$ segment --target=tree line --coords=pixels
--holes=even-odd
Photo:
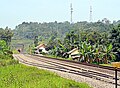
[[[11,29],[11,28],[6,27],[5,29],[1,28],[0,29],[0,40],[3,40],[8,44],[6,45],[10,45],[11,39],[13,37],[13,33]]]
[[[13,31],[14,33],[13,39],[33,39],[34,41],[35,46],[37,46],[39,43],[44,41],[47,45],[47,50],[50,50],[50,54],[53,55],[63,57],[67,57],[67,55],[65,53],[75,48],[78,48],[80,53],[79,53],[82,59],[79,59],[79,61],[82,60],[80,61],[91,63],[95,62],[98,63],[108,63],[108,61],[120,61],[120,24],[119,26],[120,21],[115,22],[111,23],[106,19],[101,20],[103,21],[93,22],[89,22],[91,23],[84,21],[71,24],[68,22],[67,21],[62,23],[63,22],[59,22],[59,24],[56,20],[55,22],[43,23],[32,22],[28,23],[29,22],[24,22],[16,27]]]
[[[5,29],[1,28],[0,29],[0,67],[3,66],[12,65],[10,64],[15,64],[16,62],[13,58],[12,54],[14,53],[10,50],[11,37],[12,39],[13,34],[12,30],[10,28],[6,27]]]
[[[73,30],[71,32],[67,33],[64,39],[64,41],[61,41],[60,39],[53,37],[55,38],[50,39],[47,45],[50,49],[52,46],[52,52],[51,50],[50,54],[62,57],[66,57],[64,56],[63,56],[65,52],[67,52],[75,48],[78,48],[80,57],[79,60],[84,61],[82,62],[94,63],[92,62],[101,63],[108,63],[108,61],[120,61],[120,23],[118,26],[114,26],[113,29],[108,32],[109,33],[104,32],[100,33],[100,32],[94,30],[92,31],[81,31],[78,33],[74,33],[77,31]]]
[[[16,39],[14,38],[21,39],[34,39],[35,36],[38,36],[39,38],[39,40],[44,41],[48,40],[48,37],[50,40],[51,35],[55,35],[54,36],[59,38],[62,39],[65,37],[66,33],[70,32],[71,30],[75,30],[75,32],[82,31],[93,31],[91,30],[101,32],[106,32],[110,31],[113,27],[113,26],[117,24],[115,21],[114,24],[109,22],[110,21],[102,20],[102,21],[94,22],[90,22],[84,21],[71,24],[69,24],[71,23],[67,21],[63,22],[56,22],[58,21],[53,22],[45,23],[47,22],[42,23],[34,22],[24,22],[15,27],[14,31],[13,29],[14,34],[13,38]]]

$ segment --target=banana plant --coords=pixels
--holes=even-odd
[[[84,62],[91,63],[92,63],[93,59],[93,51],[92,44],[91,46],[88,42],[87,44],[87,41],[83,41],[85,42],[81,42],[79,51],[81,56],[81,58]]]
[[[102,50],[103,52],[103,45],[95,44],[94,47],[94,54],[93,52],[94,56],[95,63],[96,61],[98,65],[100,62],[101,60],[102,62],[103,55]]]
[[[109,46],[104,46],[103,51],[104,49],[103,53],[104,63],[107,64],[108,62],[108,60],[115,60],[116,56],[115,58],[115,53],[112,52],[112,46],[113,48],[112,44],[107,45]]]
[[[88,47],[88,51],[89,63],[92,63],[94,58],[94,54],[92,53],[94,53],[94,49],[92,45],[89,45]]]

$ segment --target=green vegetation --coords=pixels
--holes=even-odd
[[[12,65],[8,67],[9,66],[1,67],[0,70],[0,88],[90,88],[87,84],[83,83],[77,83],[73,81],[66,79],[62,78],[55,74],[47,71],[38,69],[34,67],[30,67],[19,64],[15,65]]]
[[[0,67],[13,65],[15,64],[19,64],[17,63],[19,62],[13,59],[6,59],[7,58],[9,57],[3,56],[2,55],[0,59]],[[5,59],[1,59],[2,58],[4,57]]]
[[[17,49],[21,49],[24,48],[25,52],[27,52],[25,51],[29,52],[29,46],[31,45],[32,47],[33,43],[33,40],[27,39],[12,39],[11,42],[11,49],[13,52],[14,53],[18,53],[17,50]],[[23,47],[23,45],[24,45],[24,46]]]
[[[110,22],[109,20],[105,18],[101,21],[95,22],[90,22],[90,23],[85,21],[81,22],[76,22],[78,23],[71,24],[68,22],[58,23],[57,21],[48,23],[37,23],[33,22],[27,23],[29,22],[24,22],[16,27],[14,31],[14,34],[13,39],[29,39],[34,40],[34,46],[32,42],[32,44],[31,43],[26,47],[30,48],[27,50],[30,51],[31,47],[28,47],[28,46],[32,46],[32,49],[35,45],[36,47],[39,43],[43,43],[47,44],[47,48],[45,49],[49,50],[49,55],[51,55],[56,57],[69,58],[69,55],[66,53],[75,48],[78,48],[80,57],[78,60],[79,61],[89,63],[101,64],[105,63],[109,63],[115,61],[120,61],[120,38],[120,24],[119,26],[120,21],[115,22],[111,23]]]
[[[35,47],[38,46],[38,36],[35,36],[34,43]]]
[[[72,32],[71,34],[68,35],[70,36],[66,35],[65,40],[65,42],[60,42],[60,40],[53,40],[54,44],[53,48],[52,49],[52,50],[48,53],[59,57],[62,56],[60,57],[65,57],[69,56],[66,54],[66,56],[63,56],[64,54],[70,50],[75,49],[73,48],[78,48],[79,52],[80,59],[79,57],[78,60],[79,61],[89,63],[98,63],[96,64],[108,63],[108,60],[109,62],[117,60],[116,59],[114,51],[113,53],[112,50],[113,45],[109,43],[106,43],[108,44],[105,43],[109,41],[104,42],[103,43],[104,39],[103,37],[102,40],[99,40],[99,37],[97,41],[97,38],[96,41],[92,41],[90,38],[90,37],[85,36],[87,37],[84,39],[83,38],[79,39],[76,37],[75,39],[75,36],[79,36],[78,35]],[[49,45],[51,45],[50,43]]]
[[[112,51],[113,49],[113,52],[115,52],[117,57],[116,61],[120,61],[119,57],[120,59],[120,24],[114,28],[112,28],[114,29],[110,31],[109,38],[109,42],[112,43],[113,47]]]
[[[9,44],[10,46],[11,39],[13,35],[13,33],[11,29],[7,27],[5,29],[1,28],[0,29],[0,40],[4,40],[8,46]]]
[[[18,63],[18,61],[14,60],[12,54],[14,53],[12,52],[11,52],[8,44],[11,44],[6,42],[8,41],[6,41],[2,39],[1,41],[0,39],[0,88],[72,88],[74,87],[79,88],[83,87],[81,88],[91,88],[85,83],[78,83],[74,81],[66,79],[60,77],[54,73],[43,70],[38,69],[34,67],[29,67]],[[16,53],[18,52],[14,50],[15,54]]]
[[[14,61],[12,54],[13,54],[9,49],[9,47],[4,40],[0,40],[0,68],[2,66],[6,66],[14,64],[17,64],[19,62],[15,60]]]
[[[10,46],[11,38],[13,35],[13,34],[10,28],[6,27],[5,29],[1,28],[0,29],[0,67],[3,66],[9,65],[17,63],[18,62],[14,60],[12,54],[13,54],[10,50]]]
[[[12,50],[13,54],[19,54],[18,50],[14,49]]]
[[[21,24],[20,24],[17,26],[16,27],[13,31],[14,33],[13,39],[34,39],[36,35],[37,36],[38,36],[39,41],[44,41],[49,42],[47,41],[51,39],[51,37],[55,37],[56,39],[56,37],[61,39],[65,37],[66,35],[66,33],[68,33],[73,30],[76,32],[74,33],[78,33],[78,31],[87,31],[89,32],[93,30],[94,31],[102,32],[106,32],[110,31],[113,27],[113,25],[108,22],[102,22],[102,21],[91,23],[85,21],[81,22],[78,22],[71,25],[68,21],[61,23],[63,22],[59,22],[59,24],[56,20],[55,22],[45,23],[29,22],[31,23],[25,22],[24,22]]]
[[[33,42],[33,40],[27,39],[12,39],[11,41],[11,45],[15,45],[16,43],[19,44],[23,44],[24,42],[24,45],[32,44]]]
[[[112,64],[101,64],[99,65],[106,66],[112,67]]]
[[[46,49],[50,52],[47,54],[44,53],[44,55],[60,58],[70,59],[68,53],[66,53],[73,49],[77,47],[79,54],[79,58],[76,59],[81,62],[82,62],[98,64],[106,66],[110,66],[110,64],[107,64],[113,61],[120,61],[120,26],[119,21],[111,24],[109,20],[105,19],[101,20],[103,21],[93,22],[95,23],[83,22],[79,22],[72,24],[66,21],[67,22],[61,23],[54,22],[46,23],[35,23],[29,22],[31,23],[23,22],[23,23],[19,25],[13,30],[7,27],[5,29],[1,28],[0,29],[0,87],[3,88],[7,87],[8,88],[14,88],[18,87],[27,88],[33,87],[34,88],[82,88],[90,88],[87,84],[83,83],[77,83],[73,81],[62,78],[53,73],[47,72],[49,71],[39,70],[34,67],[29,67],[19,64],[18,65],[18,61],[14,60],[12,54],[14,53],[18,53],[17,49],[21,49],[24,51],[23,49],[30,53],[34,51],[30,51],[40,43],[46,43],[47,45]],[[14,50],[13,51],[12,53],[10,49]],[[11,37],[12,39],[12,44],[11,41]],[[14,35],[13,37],[13,33],[14,31]]]

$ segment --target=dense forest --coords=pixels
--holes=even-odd
[[[96,22],[88,22],[86,21],[74,23],[70,24],[68,21],[61,23],[63,22],[59,22],[55,21],[56,22],[42,23],[33,22],[27,23],[29,22],[23,22],[23,23],[18,25],[13,31],[14,33],[13,40],[20,39],[18,40],[25,39],[29,39],[34,41],[34,45],[36,46],[40,43],[43,42],[47,44],[47,50],[50,50],[49,54],[62,57],[68,57],[64,54],[69,51],[75,48],[78,48],[80,53],[82,57],[81,58],[86,62],[92,63],[91,62],[91,60],[86,59],[89,58],[95,58],[94,61],[98,61],[97,58],[107,58],[102,62],[107,63],[105,60],[108,59],[111,61],[120,61],[120,39],[120,24],[119,26],[120,21],[114,21],[112,24],[108,19],[104,18],[103,20]]]
[[[18,25],[14,30],[14,37],[12,38],[20,39],[24,38],[29,39],[34,39],[35,36],[38,36],[40,41],[48,40],[51,36],[52,35],[53,35],[58,38],[63,39],[65,37],[66,33],[71,32],[69,31],[73,30],[77,33],[79,33],[81,31],[86,31],[88,32],[93,31],[102,32],[106,32],[110,31],[113,27],[113,25],[117,25],[120,21],[115,22],[115,20],[112,25],[109,20],[105,19],[101,20],[103,21],[94,22],[90,22],[90,23],[86,21],[80,22],[75,23],[71,24],[67,21],[62,23],[63,22],[56,22],[58,21],[46,23],[45,22],[43,23],[33,22],[27,23],[29,22],[23,22],[23,23]]]

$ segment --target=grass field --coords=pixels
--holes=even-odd
[[[24,65],[18,64],[17,65],[13,65],[2,67],[0,67],[0,88],[91,88],[85,83],[78,83],[74,81],[66,79],[60,77],[54,73],[43,70],[38,69],[34,67],[29,67]]]

